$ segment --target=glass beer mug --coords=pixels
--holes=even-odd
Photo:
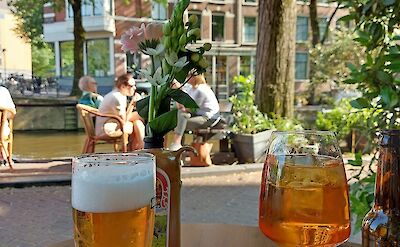
[[[264,234],[280,246],[336,246],[346,241],[350,234],[350,220],[348,190],[347,181],[340,150],[334,132],[322,131],[283,132],[277,131],[272,133],[263,170],[259,202],[259,227]]]
[[[136,153],[123,153],[118,154],[100,154],[84,155],[73,159],[72,172],[72,199],[75,247],[108,247],[112,246],[125,247],[147,247],[151,246],[154,227],[154,211],[152,207],[152,202],[155,196],[155,158],[152,154]]]

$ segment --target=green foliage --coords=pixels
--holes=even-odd
[[[254,85],[255,83],[254,78],[251,74],[247,77],[241,76],[235,76],[233,80],[233,84],[238,88],[240,92],[236,95],[231,96],[229,99],[233,106],[232,110],[234,118],[234,124],[232,127],[233,133],[248,134],[254,134],[265,130],[274,128],[273,120],[266,115],[261,112],[255,104],[254,99]]]
[[[370,110],[366,109],[362,110],[354,110],[350,104],[349,100],[342,100],[337,103],[333,109],[323,112],[317,112],[316,125],[317,129],[322,130],[327,130],[334,131],[337,135],[337,139],[342,140],[344,139],[349,135],[354,128],[362,132],[366,132],[369,125],[368,120],[373,116],[374,112]]]
[[[348,62],[358,66],[363,59],[364,53],[364,49],[353,39],[357,36],[353,31],[343,28],[341,29],[332,31],[331,35],[333,42],[322,45],[318,43],[314,48],[310,50],[310,60],[313,61],[313,70],[312,77],[310,80],[311,88],[315,88],[316,92],[314,96],[314,101],[324,104],[332,104],[332,94],[333,90],[327,93],[320,93],[322,87],[328,87],[332,89],[343,91],[342,90],[354,88],[354,86],[350,86],[344,83],[351,71],[346,65]]]
[[[255,104],[254,97],[254,76],[250,75],[246,77],[241,75],[239,76],[235,76],[232,83],[235,84],[239,91],[236,95],[231,96],[229,100],[233,105],[232,109],[234,118],[234,122],[232,129],[234,133],[243,134],[254,134],[269,129],[274,129],[282,131],[299,130],[303,129],[300,123],[295,120],[275,117],[270,118],[265,114],[261,112]]]
[[[374,190],[375,174],[371,174],[371,175],[359,180],[355,183],[350,186],[350,196],[351,210],[352,214],[356,217],[355,229],[360,231],[362,221],[364,217],[371,207],[374,199]]]
[[[161,40],[145,40],[139,44],[140,50],[151,57],[152,65],[147,69],[141,70],[140,73],[152,84],[150,96],[137,102],[137,108],[139,113],[148,123],[146,130],[146,136],[164,135],[175,127],[177,122],[176,109],[170,109],[171,99],[182,104],[187,108],[198,108],[197,104],[184,92],[179,89],[175,89],[171,88],[172,83],[175,79],[185,85],[188,81],[188,75],[190,71],[195,75],[204,73],[209,64],[203,56],[204,52],[211,49],[211,44],[206,43],[202,46],[192,50],[187,47],[188,45],[196,42],[200,37],[200,30],[196,25],[197,21],[195,17],[189,18],[188,22],[183,23],[183,15],[191,0],[181,0],[176,3],[170,19],[163,25],[162,29],[163,35]]]
[[[32,46],[32,66],[33,74],[37,76],[46,77],[51,77],[55,76],[54,70],[55,62],[54,54],[52,50],[47,43],[43,43],[43,47],[41,48],[40,48],[36,46]]]
[[[400,50],[398,30],[400,26],[400,1],[387,0],[383,1],[369,0],[340,0],[340,2],[350,8],[350,13],[341,20],[355,21],[357,36],[354,40],[358,42],[365,50],[365,55],[360,65],[349,63],[348,67],[351,71],[346,83],[356,85],[359,91],[363,93],[361,97],[350,102],[352,106],[357,109],[370,109],[375,112],[369,120],[369,130],[366,135],[370,138],[371,145],[374,145],[375,149],[369,166],[367,177],[360,180],[360,173],[364,170],[365,164],[356,164],[362,166],[360,172],[353,177],[356,181],[351,190],[351,198],[353,213],[356,215],[358,227],[361,223],[361,220],[364,216],[367,208],[369,208],[373,198],[372,194],[374,183],[374,175],[370,168],[376,160],[376,132],[383,129],[398,129],[400,126],[399,120],[400,106],[400,101],[399,97],[400,93],[399,81],[400,65]]]
[[[42,37],[43,31],[43,5],[50,1],[46,0],[38,0],[34,1],[28,0],[8,0],[7,3],[11,11],[16,18],[17,22],[16,27],[12,30],[15,32],[25,40],[35,45],[42,46],[44,42]]]

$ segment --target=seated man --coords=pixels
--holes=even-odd
[[[97,84],[95,80],[95,79],[90,76],[84,76],[80,78],[79,83],[79,87],[82,92],[83,92],[81,97],[79,100],[79,104],[82,104],[90,106],[96,108],[98,108],[103,99],[102,95],[97,94]]]
[[[133,103],[140,99],[139,95],[135,93],[136,87],[136,83],[131,74],[125,74],[117,78],[114,89],[104,97],[104,99],[100,105],[99,112],[109,114],[117,115],[121,117],[125,123],[124,128],[124,133],[134,133],[134,137],[131,144],[131,149],[135,150],[144,148],[144,142],[145,128],[143,120],[136,111],[133,111]],[[105,125],[108,119],[103,117],[97,117],[96,122],[96,135],[106,134],[110,136],[115,129],[110,131]],[[129,106],[127,106],[127,96],[134,96]]]
[[[185,90],[188,95],[192,97],[199,107],[196,112],[191,112],[190,109],[186,109],[183,105],[177,103],[178,113],[178,118],[177,125],[174,131],[174,138],[171,144],[170,149],[174,151],[182,147],[181,143],[183,135],[186,129],[190,130],[194,130],[200,127],[209,127],[212,123],[218,119],[219,115],[219,104],[217,99],[214,93],[211,88],[207,84],[203,74],[198,75],[190,75],[190,78],[188,82],[191,85]]]

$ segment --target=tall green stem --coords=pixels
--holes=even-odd
[[[152,84],[150,92],[149,107],[148,118],[148,122],[151,122],[155,117],[155,102],[156,98],[157,88],[154,84],[153,86]],[[155,63],[154,58],[155,57],[151,56],[152,64],[152,74],[154,77],[155,69]],[[148,129],[149,133],[148,134],[152,135],[152,132],[150,126]]]

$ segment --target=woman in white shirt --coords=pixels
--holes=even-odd
[[[209,127],[206,125],[211,125],[214,121],[212,120],[217,120],[219,116],[219,104],[217,99],[214,93],[211,88],[207,84],[203,74],[198,75],[192,75],[187,83],[191,85],[186,89],[184,89],[193,99],[199,107],[195,112],[191,112],[190,109],[186,109],[183,105],[177,104],[178,110],[178,119],[176,128],[174,130],[174,138],[172,143],[170,147],[171,150],[176,150],[180,148],[183,135],[186,129],[190,130],[194,130],[200,127]]]
[[[104,98],[99,107],[99,112],[109,114],[118,115],[125,121],[124,129],[131,129],[133,125],[134,139],[132,141],[131,146],[132,150],[143,149],[144,145],[144,141],[145,127],[142,119],[136,111],[132,111],[131,104],[127,107],[127,96],[134,96],[131,102],[135,102],[140,99],[139,95],[135,93],[136,88],[136,84],[134,79],[131,74],[125,74],[117,78],[114,89],[109,93],[104,96]],[[96,135],[106,134],[112,136],[115,129],[108,130],[105,126],[105,124],[109,119],[102,117],[97,117],[96,122]],[[129,130],[124,132],[130,132]]]

